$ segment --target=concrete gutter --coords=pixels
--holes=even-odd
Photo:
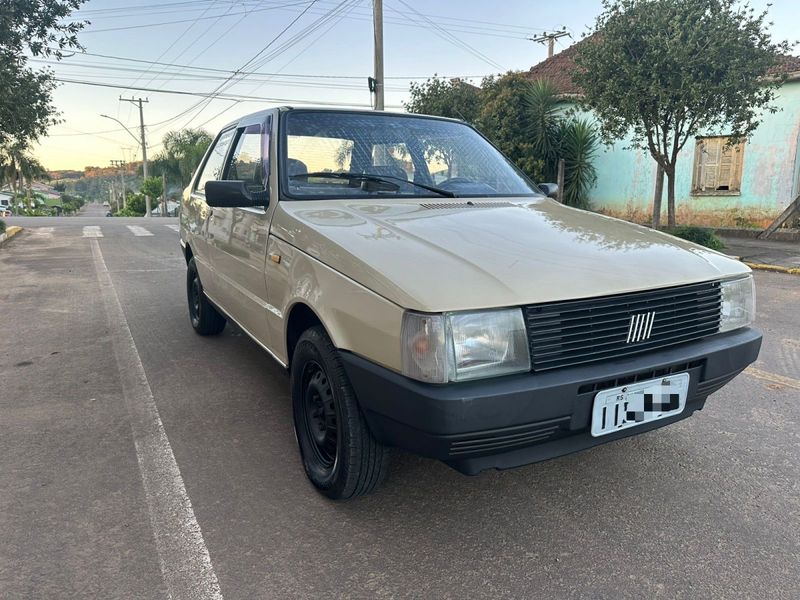
[[[19,233],[24,228],[17,226],[9,226],[4,233],[0,234],[0,248],[9,240]]]

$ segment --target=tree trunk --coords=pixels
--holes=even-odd
[[[668,226],[671,228],[676,226],[675,203],[675,171],[674,166],[666,173],[667,177],[667,192]]]
[[[659,164],[657,164],[657,168],[653,202],[652,228],[659,229],[660,225],[663,192],[664,174],[663,167]]]

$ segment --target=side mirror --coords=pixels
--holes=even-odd
[[[555,199],[557,199],[558,191],[558,185],[554,183],[541,183],[537,185],[543,193],[548,197]]]
[[[269,202],[269,194],[268,190],[254,192],[247,189],[247,185],[245,181],[235,180],[222,180],[220,181],[208,181],[205,185],[205,199],[207,204],[212,207],[267,207]]]

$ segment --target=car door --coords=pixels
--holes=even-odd
[[[212,249],[209,244],[210,227],[214,209],[208,206],[205,200],[205,185],[207,181],[220,179],[236,132],[234,127],[221,132],[210,149],[193,182],[188,201],[185,205],[185,214],[180,217],[187,228],[190,243],[197,267],[205,292],[212,300],[219,295],[219,279],[213,266]]]
[[[209,227],[209,244],[215,271],[219,277],[220,289],[216,300],[234,320],[262,345],[269,346],[268,332],[266,316],[270,307],[267,301],[267,288],[264,273],[269,223],[273,207],[241,207],[237,208],[215,208]],[[269,148],[272,119],[269,115],[257,122],[247,124],[243,123],[237,128],[230,155],[222,179],[245,181],[249,191],[262,192],[269,187]]]

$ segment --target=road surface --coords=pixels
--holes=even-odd
[[[7,219],[27,229],[0,251],[0,596],[14,598],[198,598],[252,599],[259,598],[799,598],[800,590],[800,277],[758,272],[758,324],[765,332],[765,346],[756,367],[710,398],[703,412],[671,427],[537,465],[467,478],[439,463],[397,452],[388,481],[374,495],[346,503],[332,503],[315,492],[304,477],[293,437],[286,374],[258,346],[230,325],[219,338],[200,338],[190,328],[185,303],[184,264],[179,250],[176,218],[129,219],[84,216],[71,218]],[[99,206],[85,214],[104,215]]]

